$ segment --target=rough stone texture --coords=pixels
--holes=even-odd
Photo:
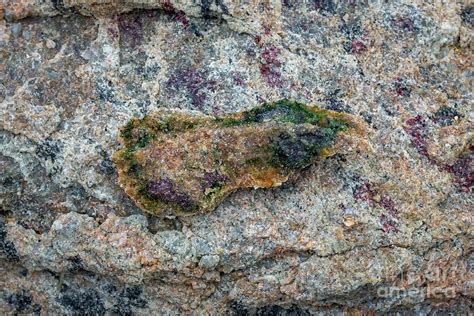
[[[238,189],[249,188],[269,188],[278,186],[287,181],[296,180],[301,170],[328,157],[349,149],[361,148],[360,144],[364,144],[364,125],[354,117],[344,113],[321,109],[285,99],[276,102],[264,104],[251,110],[223,116],[208,116],[168,111],[155,112],[140,120],[133,119],[121,129],[121,141],[124,147],[112,156],[118,172],[118,181],[124,190],[143,210],[152,214],[159,214],[170,208],[175,214],[184,216],[212,211],[227,197]]]
[[[265,2],[195,1],[120,1],[120,6],[108,1],[1,1],[0,6],[0,177],[0,314],[78,314],[223,313],[268,315],[347,311],[357,313],[370,311],[469,312],[473,307],[473,117],[472,113],[473,7],[466,1],[340,1],[330,0]],[[118,129],[132,118],[167,108],[218,115],[247,110],[263,102],[287,98],[351,114],[368,122],[370,151],[336,155],[306,169],[298,181],[274,189],[237,191],[212,213],[180,218],[165,213],[158,217],[146,217],[119,187],[111,155],[119,148]]]

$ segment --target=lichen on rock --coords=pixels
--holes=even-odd
[[[287,100],[281,100],[274,103],[267,103],[251,110],[220,117],[194,115],[178,112],[158,112],[147,116],[142,119],[132,119],[121,131],[121,140],[124,147],[114,155],[114,160],[118,168],[119,182],[129,196],[144,210],[156,215],[166,208],[171,208],[176,214],[186,215],[213,210],[232,192],[240,188],[267,188],[277,186],[298,175],[298,171],[336,152],[340,134],[361,132],[361,127],[350,115],[318,108]]]

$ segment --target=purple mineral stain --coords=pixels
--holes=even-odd
[[[372,187],[370,183],[366,182],[362,183],[364,184],[358,186],[354,191],[353,195],[356,200],[363,201],[367,202],[370,205],[374,205],[374,197],[376,194],[375,190]]]
[[[264,35],[269,36],[271,33],[271,27],[268,25],[264,25]]]
[[[171,16],[173,20],[174,20],[182,24],[185,29],[187,29],[188,28],[190,24],[189,20],[185,14],[184,11],[180,10],[176,10],[176,9],[170,1],[171,0],[162,0],[161,2],[163,10]]]
[[[399,230],[397,227],[397,219],[399,218],[398,211],[395,206],[394,201],[388,196],[382,195],[379,200],[374,198],[379,194],[373,187],[370,183],[365,182],[359,186],[355,189],[353,194],[355,199],[361,201],[365,201],[371,206],[378,205],[388,212],[380,215],[380,220],[382,225],[382,229],[385,233],[398,232]]]
[[[275,68],[268,65],[261,65],[260,67],[260,71],[261,75],[265,78],[269,86],[274,87],[281,87],[282,85],[281,75],[279,71]]]
[[[201,187],[203,191],[204,191],[209,188],[213,188],[223,183],[227,180],[228,180],[228,177],[217,172],[218,171],[214,171],[212,172],[207,172],[205,173],[201,182]]]
[[[234,75],[233,79],[234,83],[235,84],[239,86],[244,86],[244,80],[242,78],[239,74],[235,74],[237,75]]]
[[[131,47],[136,47],[142,43],[143,37],[143,23],[140,16],[133,16],[121,15],[117,17],[120,34],[128,41]]]
[[[265,62],[265,63],[270,64],[277,66],[281,66],[281,62],[278,59],[278,57],[280,53],[280,49],[279,49],[275,47],[271,46],[269,47],[265,47],[262,52],[261,55],[261,56]]]
[[[416,116],[411,118],[406,121],[406,125],[405,131],[410,135],[412,145],[416,148],[419,154],[427,158],[430,162],[434,161],[429,157],[428,152],[428,144],[425,135],[426,122],[420,114]]]
[[[351,51],[354,53],[359,54],[364,52],[367,50],[367,46],[361,41],[357,39],[353,39],[351,42]]]
[[[207,91],[214,91],[217,85],[216,81],[207,79],[208,72],[202,69],[197,69],[190,67],[186,68],[178,69],[170,78],[166,84],[171,87],[176,91],[185,90],[191,99],[191,103],[198,108],[201,109],[203,108],[206,100]]]
[[[390,216],[397,218],[398,216],[398,211],[395,207],[395,204],[392,199],[388,196],[383,196],[379,202],[382,207],[386,210],[387,210]]]
[[[117,39],[119,36],[119,30],[118,30],[114,27],[107,27],[107,34],[113,39]],[[118,18],[114,19],[117,20],[117,19]]]
[[[281,73],[280,68],[282,64],[278,57],[279,57],[280,51],[279,49],[273,46],[268,46],[270,47],[265,47],[261,53],[261,57],[263,62],[260,66],[260,71],[261,75],[265,78],[268,84],[272,87],[281,87],[283,83],[281,77]]]
[[[380,217],[381,225],[382,223],[382,228],[383,232],[388,233],[394,232],[398,232],[399,231],[396,225],[395,221],[394,221],[385,215],[383,213]]]
[[[426,120],[420,115],[418,115],[406,121],[407,126],[405,130],[410,136],[412,145],[416,148],[419,154],[427,158],[430,163],[438,167],[439,169],[449,173],[453,176],[455,185],[460,192],[472,193],[474,185],[474,172],[472,166],[474,159],[474,146],[470,146],[467,153],[457,159],[451,164],[443,164],[438,162],[428,154],[428,143],[425,136],[426,134]]]
[[[261,76],[264,78],[269,86],[274,88],[277,87],[282,87],[283,81],[281,78],[281,69],[282,63],[279,58],[280,53],[281,53],[280,49],[271,44],[265,44],[262,40],[262,35],[258,35],[254,37],[255,44],[261,49],[260,56],[260,64],[259,68]],[[265,24],[263,36],[267,37],[271,35],[271,28]],[[247,54],[251,57],[255,57],[252,51],[251,54]]]
[[[415,26],[414,22],[411,18],[407,17],[398,17],[393,20],[393,24],[405,31],[410,32],[416,31],[415,30]]]
[[[170,180],[166,178],[162,178],[156,181],[149,181],[147,188],[147,193],[153,198],[162,201],[162,202],[176,204],[183,208],[184,210],[189,211],[193,210],[194,204],[189,196],[176,190],[174,183]]]
[[[260,35],[256,35],[254,39],[255,43],[260,46],[261,42],[262,39]]]
[[[405,97],[410,97],[411,93],[410,88],[406,82],[406,81],[401,78],[397,78],[395,82],[394,83],[394,87],[396,92],[398,96]]]
[[[469,149],[467,154],[462,157],[458,158],[452,165],[446,165],[442,168],[447,172],[451,173],[454,178],[454,182],[460,191],[466,193],[472,193],[474,186],[474,172],[472,167],[474,159],[474,147],[472,144]]]

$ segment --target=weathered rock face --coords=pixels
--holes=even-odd
[[[158,215],[166,208],[172,208],[178,215],[186,215],[213,210],[231,193],[240,188],[267,188],[281,185],[291,177],[295,178],[299,171],[320,159],[335,154],[337,140],[341,140],[341,133],[363,134],[363,128],[349,115],[327,110],[323,110],[286,100],[281,100],[249,111],[221,117],[195,116],[178,113],[154,113],[140,120],[133,119],[120,131],[124,148],[114,155],[119,174],[119,181],[125,190],[144,210]],[[361,136],[360,143],[365,140]]]
[[[0,9],[0,223],[0,314],[149,314],[164,313],[307,314],[319,311],[341,312],[434,311],[468,312],[473,303],[473,194],[472,41],[473,35],[472,6],[458,1],[370,1],[281,1],[272,5],[259,0],[244,5],[237,1],[119,1],[61,1],[1,1]],[[364,150],[357,143],[298,172],[299,179],[271,189],[239,190],[227,197],[213,212],[178,218],[168,207],[155,217],[141,211],[120,186],[113,154],[124,147],[119,143],[120,129],[135,117],[138,123],[166,110],[199,117],[224,117],[285,98],[348,114],[367,123]],[[155,184],[156,191],[170,184],[164,181]],[[219,127],[209,126],[209,132],[218,133]]]

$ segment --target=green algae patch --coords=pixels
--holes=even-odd
[[[231,193],[240,188],[265,188],[277,186],[298,175],[298,171],[320,160],[337,152],[342,135],[360,132],[361,127],[350,115],[322,109],[287,100],[283,100],[273,103],[267,103],[248,111],[220,117],[187,114],[180,112],[157,112],[140,119],[133,119],[121,129],[121,141],[123,148],[114,154],[113,160],[117,166],[119,183],[130,197],[145,211],[156,214],[167,208],[171,208],[177,215],[189,215],[213,210]]]

